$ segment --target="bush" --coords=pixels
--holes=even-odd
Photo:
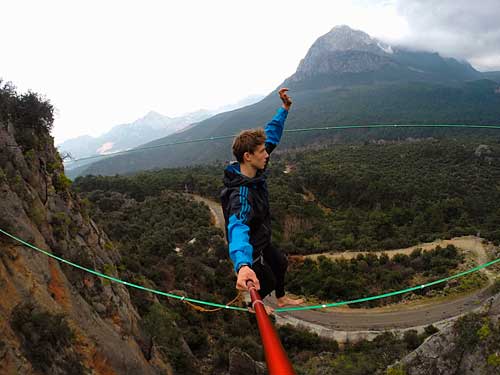
[[[69,227],[71,220],[68,215],[64,212],[60,211],[53,215],[52,220],[52,224],[54,235],[58,238],[64,238],[69,228]]]
[[[53,184],[57,192],[66,192],[71,186],[72,182],[65,174],[61,172],[56,174],[53,179]]]
[[[434,334],[435,333],[439,332],[439,328],[438,330],[434,325],[429,325],[424,328],[425,333],[429,336]]]
[[[43,373],[69,373],[78,375],[87,373],[86,369],[82,364],[82,357],[73,348],[75,337],[74,333],[70,328],[63,314],[53,314],[39,309],[30,303],[16,306],[12,313],[11,320],[13,328],[22,341],[22,348],[33,367]]]
[[[181,333],[175,324],[176,315],[160,304],[154,304],[144,318],[145,330],[151,335],[162,351],[167,357],[177,373],[196,374],[196,369],[192,359],[188,355],[182,348],[182,337]]]
[[[496,353],[488,356],[487,361],[488,365],[496,368],[500,368],[500,355]]]
[[[406,372],[402,366],[398,366],[398,367],[389,368],[386,373],[386,375],[406,375]]]
[[[408,350],[412,351],[419,347],[423,341],[423,339],[419,336],[415,330],[410,330],[405,332],[403,340],[404,340],[408,349]]]
[[[0,229],[2,229],[5,231],[10,233],[11,234],[16,234],[14,233],[13,233],[15,228],[14,229],[13,221],[11,216],[5,213],[3,213],[0,217]],[[0,234],[0,240],[8,238],[4,234]]]
[[[289,325],[279,327],[278,332],[284,347],[287,351],[298,352],[305,350],[317,351],[319,352],[324,351],[333,352],[337,352],[339,348],[338,343],[334,340],[323,339],[316,334],[308,331],[296,329]]]

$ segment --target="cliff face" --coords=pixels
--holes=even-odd
[[[171,368],[156,355],[152,340],[141,331],[139,317],[131,302],[128,291],[124,286],[101,279],[78,269],[60,263],[43,254],[22,245],[0,233],[0,374],[45,374],[83,373],[85,367],[95,374],[172,374]],[[69,182],[63,174],[62,162],[49,135],[25,128],[14,127],[10,122],[0,121],[0,228],[40,248],[83,266],[109,274],[115,274],[120,261],[120,255],[112,246],[107,237],[87,215],[85,203],[68,190]],[[32,141],[29,148],[19,140],[27,137]]]
[[[464,316],[455,322],[451,322],[444,329],[428,338],[424,343],[392,367],[401,371],[396,373],[403,373],[407,375],[426,375],[431,374],[452,375],[456,374],[473,375],[487,375],[500,373],[500,294],[495,294],[484,307],[480,313]]]

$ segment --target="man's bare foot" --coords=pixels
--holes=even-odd
[[[300,305],[304,303],[304,299],[300,298],[294,299],[285,295],[286,296],[280,297],[282,298],[277,298],[277,301],[278,307],[292,306],[296,306]]]
[[[274,313],[274,309],[270,306],[268,306],[264,305],[267,315],[272,315]],[[248,311],[252,313],[255,313],[255,311],[252,307],[248,307]]]

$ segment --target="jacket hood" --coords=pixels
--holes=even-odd
[[[234,187],[241,186],[258,183],[265,180],[267,176],[267,172],[264,170],[258,170],[256,176],[252,178],[247,177],[241,173],[240,164],[239,162],[233,162],[227,166],[224,171],[224,177],[223,182],[226,187]]]

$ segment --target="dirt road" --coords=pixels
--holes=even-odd
[[[380,330],[399,329],[432,324],[436,322],[457,316],[475,309],[491,296],[488,286],[471,294],[433,303],[423,303],[407,306],[400,304],[384,308],[364,309],[351,308],[347,307],[328,309],[328,311],[319,310],[299,311],[279,314],[285,318],[291,316],[302,321],[307,327],[307,322],[329,328],[346,331]],[[467,236],[446,240],[423,244],[405,249],[394,250],[384,252],[391,256],[399,252],[409,254],[414,248],[419,247],[423,249],[433,248],[438,245],[443,246],[452,244],[461,249],[472,254],[480,264],[488,262],[486,245],[482,243],[482,239],[474,236]],[[223,229],[224,221],[220,203],[199,197],[195,198],[206,203],[215,216],[219,226]],[[338,254],[327,254],[330,258],[351,257],[356,256],[358,253],[342,253]],[[494,272],[487,270],[483,270],[490,280],[498,275]],[[274,304],[272,298],[268,298],[270,305]]]

